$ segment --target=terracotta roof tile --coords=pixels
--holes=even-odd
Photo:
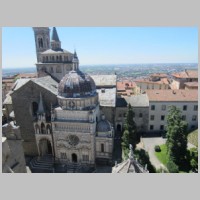
[[[135,87],[136,87],[136,83],[134,82],[126,81],[122,81],[124,82],[117,82],[117,90],[122,90],[131,89]]]
[[[198,70],[184,70],[186,71],[175,73],[173,73],[172,76],[179,78],[198,78]]]
[[[163,102],[170,101],[189,101],[198,101],[198,91],[196,90],[147,90],[146,92],[148,96],[150,102],[151,101],[165,101]]]
[[[186,82],[185,85],[191,87],[198,87],[198,82]]]

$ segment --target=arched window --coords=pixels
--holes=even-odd
[[[46,126],[47,132],[49,135],[51,132],[51,128],[49,124]]]
[[[60,61],[62,61],[62,56],[60,54]]]
[[[38,107],[38,103],[37,102],[33,102],[32,105],[32,112],[33,116],[36,116],[37,114]]]
[[[45,61],[45,57],[43,57],[43,64]]]
[[[38,38],[38,44],[39,48],[43,48],[43,39],[42,38]]]
[[[54,63],[54,56],[52,56],[52,60]]]
[[[41,125],[41,133],[44,134],[45,134],[45,126],[43,122]]]
[[[59,57],[57,56],[56,55],[56,60],[59,61]]]
[[[101,144],[101,152],[104,152],[104,144]]]
[[[40,134],[40,129],[38,124],[35,126],[36,134]]]
[[[48,62],[48,56],[46,56],[46,62]]]
[[[43,39],[41,37],[41,48],[43,48]]]

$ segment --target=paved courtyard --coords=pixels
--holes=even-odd
[[[155,145],[160,145],[165,143],[166,141],[167,140],[161,137],[152,137],[150,138],[142,138],[141,141],[140,145],[149,153],[150,160],[151,162],[157,169],[161,167],[161,166],[164,167],[162,163],[159,161],[155,155],[155,153],[154,149]]]

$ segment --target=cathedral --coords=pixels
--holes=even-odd
[[[34,27],[33,29],[35,38],[37,61],[36,65],[37,67],[38,78],[18,80],[11,95],[16,121],[20,126],[21,134],[24,141],[23,146],[25,155],[42,157],[47,155],[53,157],[54,162],[67,165],[74,164],[94,167],[97,161],[109,164],[112,163],[114,132],[113,124],[107,120],[105,115],[100,108],[99,96],[93,78],[79,70],[79,60],[76,51],[71,53],[61,48],[61,43],[58,36],[56,28],[54,26],[50,42],[50,29],[46,27]]]

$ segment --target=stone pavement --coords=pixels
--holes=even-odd
[[[161,167],[166,169],[164,165],[159,161],[155,155],[155,151],[154,149],[155,145],[161,145],[165,143],[166,141],[167,140],[161,137],[152,137],[150,138],[141,138],[141,144],[139,146],[144,148],[149,154],[150,159],[151,163],[156,167],[156,169],[162,168]]]

